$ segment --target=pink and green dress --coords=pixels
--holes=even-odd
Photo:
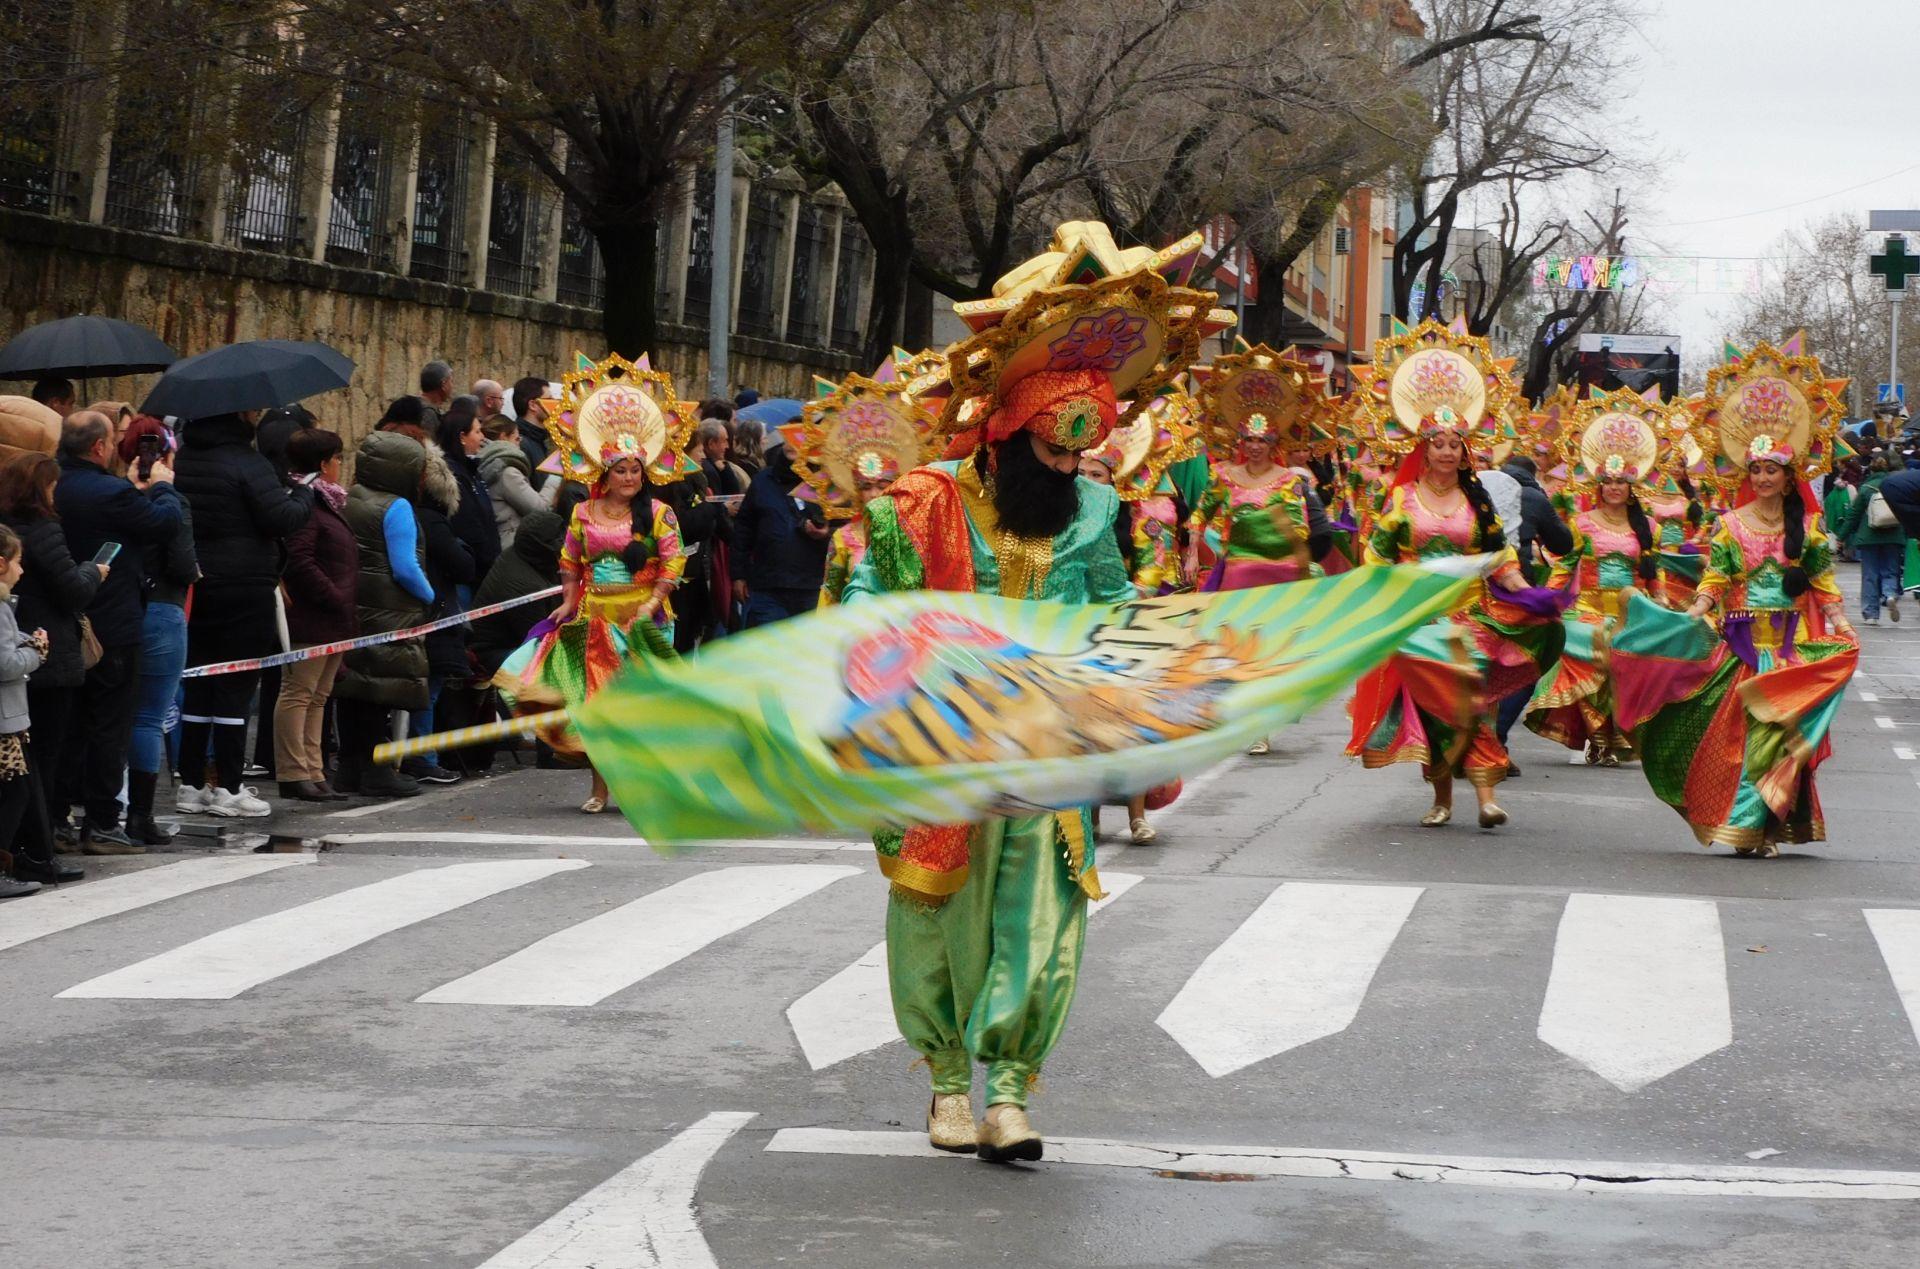
[[[517,714],[571,707],[600,690],[629,655],[673,656],[670,604],[662,602],[650,621],[639,615],[662,577],[676,584],[686,568],[677,521],[672,509],[656,497],[650,523],[643,532],[629,517],[609,522],[596,513],[598,499],[575,506],[561,548],[558,565],[563,576],[582,578],[584,585],[578,611],[562,624],[546,618],[533,628],[528,640],[507,659],[493,681]],[[583,752],[571,728],[540,734],[553,748],[577,757]],[[640,545],[646,558],[638,572],[627,564],[629,546]]]
[[[1197,533],[1212,527],[1220,540],[1219,561],[1201,589],[1208,591],[1235,590],[1299,580],[1319,574],[1309,555],[1309,487],[1307,481],[1292,469],[1276,466],[1258,484],[1242,485],[1233,478],[1244,473],[1222,471],[1197,508],[1190,523]]]
[[[833,532],[818,605],[824,607],[839,603],[850,579],[866,555],[868,542],[866,524],[863,516],[843,523]]]
[[[1560,650],[1566,593],[1528,587],[1511,548],[1502,548],[1499,563],[1468,606],[1419,630],[1395,656],[1360,680],[1351,708],[1352,733],[1347,752],[1372,769],[1402,762],[1421,762],[1426,777],[1462,775],[1477,786],[1491,787],[1504,778],[1509,759],[1494,730],[1492,712],[1499,699],[1532,685]],[[1406,564],[1483,552],[1482,537],[1472,507],[1464,501],[1448,513],[1429,508],[1413,483],[1392,489],[1366,543],[1366,565]]]
[[[1134,583],[1141,597],[1153,597],[1184,589],[1190,582],[1186,577],[1179,542],[1180,517],[1173,498],[1166,494],[1158,494],[1133,503]]]
[[[1724,516],[1711,542],[1698,594],[1712,596],[1722,617],[1720,628],[1636,596],[1611,647],[1616,723],[1632,732],[1653,792],[1687,820],[1700,844],[1729,843],[1744,854],[1767,844],[1824,841],[1825,827],[1814,777],[1830,750],[1828,731],[1858,661],[1858,645],[1828,630],[1822,608],[1841,601],[1833,570],[1833,546],[1815,514],[1808,516],[1802,563],[1813,587],[1795,600],[1785,593],[1784,533],[1758,531],[1738,511]]]
[[[1573,516],[1574,547],[1555,561],[1548,578],[1548,589],[1560,590],[1578,585],[1573,605],[1564,617],[1565,645],[1555,670],[1540,679],[1525,716],[1526,725],[1539,735],[1578,751],[1594,743],[1623,758],[1632,755],[1631,742],[1613,723],[1608,642],[1623,617],[1628,597],[1637,590],[1641,547],[1630,526],[1610,524],[1598,511],[1590,510]]]

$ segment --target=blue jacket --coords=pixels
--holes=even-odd
[[[182,500],[170,484],[155,484],[143,493],[127,481],[86,460],[61,457],[61,475],[55,489],[55,503],[73,559],[87,562],[108,541],[120,543],[123,549],[111,563],[107,580],[100,586],[86,610],[97,638],[106,646],[138,644],[142,641],[146,587],[145,562],[149,547],[164,547],[182,522]]]
[[[752,478],[732,527],[733,579],[746,581],[753,590],[817,590],[823,583],[829,540],[808,535],[800,526],[810,515],[821,516],[816,503],[801,504],[793,495],[799,484],[781,450]]]

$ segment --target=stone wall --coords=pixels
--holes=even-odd
[[[350,389],[309,400],[307,406],[351,441],[366,432],[394,396],[416,391],[419,366],[437,357],[452,363],[459,388],[484,375],[507,383],[527,373],[555,378],[572,366],[575,349],[595,357],[605,352],[597,311],[274,254],[112,228],[75,220],[0,209],[0,344],[22,328],[53,318],[89,313],[120,318],[151,328],[185,357],[240,339],[319,339],[353,359],[357,369]],[[764,396],[805,396],[814,373],[837,378],[856,368],[853,357],[736,334],[730,344],[730,371],[736,385],[756,387]],[[705,330],[664,325],[656,365],[673,373],[679,393],[690,398],[704,395],[707,363]],[[121,399],[138,403],[156,376],[86,383],[82,400]],[[11,383],[0,390],[24,392],[27,386]]]

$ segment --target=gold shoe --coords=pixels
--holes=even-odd
[[[1424,827],[1436,827],[1443,826],[1451,820],[1452,808],[1450,804],[1436,804],[1420,819],[1419,824]]]
[[[1043,1153],[1043,1141],[1032,1126],[1024,1108],[1003,1103],[989,1107],[987,1118],[982,1125],[977,1148],[979,1157],[985,1161],[998,1163],[1041,1160]]]
[[[1757,848],[1750,845],[1736,845],[1734,848],[1736,856],[1751,856],[1757,853]]]
[[[1262,739],[1249,746],[1247,752],[1248,756],[1260,756],[1269,754],[1271,751],[1270,740]]]
[[[580,807],[581,812],[587,814],[601,814],[607,809],[607,800],[598,796],[590,796]]]
[[[1777,842],[1768,841],[1762,843],[1757,849],[1757,854],[1763,858],[1780,858],[1780,850]]]
[[[930,1144],[937,1149],[955,1153],[971,1153],[975,1151],[978,1139],[977,1129],[971,1110],[970,1095],[963,1093],[959,1094],[934,1095],[928,1114],[928,1132]]]
[[[1478,822],[1480,827],[1484,829],[1490,829],[1504,825],[1508,822],[1508,814],[1495,803],[1487,803],[1480,808],[1478,814]]]
[[[1131,839],[1133,843],[1142,845],[1152,843],[1157,838],[1157,832],[1144,817],[1132,820],[1130,828]]]
[[[1616,751],[1607,751],[1600,758],[1598,765],[1604,768],[1618,768],[1620,764],[1620,757]]]

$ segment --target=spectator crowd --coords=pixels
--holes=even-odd
[[[82,877],[79,856],[139,854],[171,844],[180,820],[266,819],[281,802],[405,797],[487,773],[499,755],[491,749],[451,749],[384,767],[371,762],[378,743],[491,721],[502,707],[490,681],[552,604],[533,601],[424,635],[266,668],[187,676],[187,668],[250,660],[414,627],[555,587],[567,520],[588,491],[545,469],[554,386],[538,372],[511,382],[480,376],[458,394],[453,366],[437,359],[421,368],[418,393],[393,400],[362,437],[302,405],[187,419],[146,417],[120,401],[80,406],[67,379],[41,379],[28,398],[0,397],[0,744],[0,899]],[[825,572],[829,530],[817,502],[804,497],[776,425],[792,420],[751,391],[703,402],[689,452],[699,473],[663,490],[679,521],[690,563],[675,599],[677,650],[812,609]]]

